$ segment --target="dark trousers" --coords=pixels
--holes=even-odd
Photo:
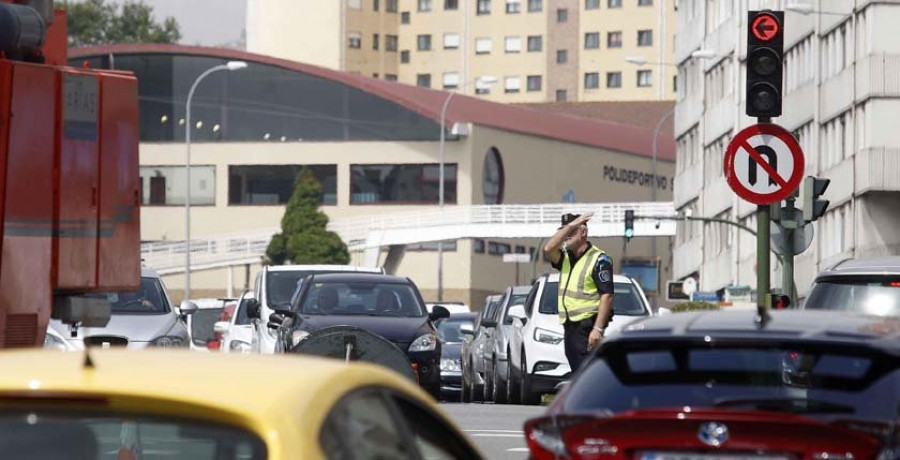
[[[588,346],[588,339],[596,320],[596,315],[578,322],[565,321],[564,325],[564,335],[565,353],[573,374],[578,370],[582,363],[590,353]]]

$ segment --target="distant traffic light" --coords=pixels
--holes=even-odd
[[[625,210],[624,226],[625,224],[624,231],[624,236],[626,240],[630,240],[634,235],[634,210]]]
[[[826,211],[830,203],[830,200],[819,199],[827,189],[830,183],[829,179],[818,178],[809,176],[804,179],[802,186],[803,188],[802,211],[804,221],[811,222],[820,218]]]
[[[769,309],[780,310],[784,310],[789,308],[791,304],[791,300],[788,295],[778,294],[767,294],[766,299],[766,305]]]
[[[780,116],[782,111],[783,43],[783,35],[784,13],[780,11],[748,11],[748,30],[746,84],[746,115],[754,117],[764,117],[768,118]]]

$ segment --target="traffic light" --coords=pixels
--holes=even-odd
[[[829,206],[829,200],[819,199],[829,186],[831,180],[809,176],[804,179],[802,186],[803,187],[802,212],[804,221],[809,222],[815,221],[823,215]]]
[[[624,236],[626,239],[626,241],[631,239],[634,235],[634,210],[625,210],[624,226],[625,224],[624,232]]]
[[[746,74],[746,112],[747,116],[768,118],[780,116],[782,112],[783,36],[784,13],[780,11],[748,11],[747,69]]]
[[[784,310],[789,308],[791,304],[790,296],[781,294],[767,294],[766,299],[766,305],[769,309],[780,310]]]

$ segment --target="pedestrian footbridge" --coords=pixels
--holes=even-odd
[[[437,207],[424,210],[335,219],[330,222],[328,228],[340,236],[351,252],[365,252],[365,265],[377,265],[381,247],[397,248],[412,244],[471,238],[540,238],[552,235],[558,228],[561,214],[592,211],[596,214],[589,223],[589,234],[593,237],[613,237],[622,235],[625,210],[633,210],[636,217],[634,228],[636,237],[674,236],[676,211],[672,202],[639,203],[561,203],[538,205],[500,205],[446,206],[442,211]],[[242,233],[212,236],[204,239],[193,239],[190,244],[192,271],[258,263],[264,255],[272,235],[279,232],[280,228],[265,228]],[[145,264],[164,275],[184,272],[186,242],[181,241],[142,244],[142,257]]]

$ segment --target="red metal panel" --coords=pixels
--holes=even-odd
[[[98,250],[98,289],[103,290],[139,289],[140,280],[140,235],[138,142],[139,138],[137,91],[137,80],[132,76],[105,74],[101,76],[101,102],[100,119],[101,125],[100,164],[100,236]]]
[[[57,165],[59,173],[57,214],[58,218],[57,269],[56,288],[63,291],[90,290],[96,288],[97,260],[97,244],[99,189],[99,139],[100,135],[99,112],[100,99],[99,78],[97,74],[65,69],[61,73],[61,115],[58,126],[60,143]]]
[[[5,161],[0,156],[0,176],[6,181],[3,188],[4,218],[0,283],[0,334],[4,334],[0,343],[6,346],[7,315],[25,319],[27,314],[36,314],[36,346],[43,342],[51,311],[53,289],[51,282],[52,260],[54,165],[56,105],[59,96],[56,69],[31,64],[6,62],[0,68],[12,69],[12,89],[7,93],[8,81],[0,83],[1,105],[11,104],[11,117],[5,117],[0,125],[8,123],[8,140]],[[7,72],[0,72],[0,82],[9,77]],[[17,331],[25,325],[17,324]]]

